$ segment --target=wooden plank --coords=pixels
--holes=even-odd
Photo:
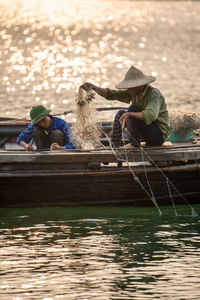
[[[6,164],[15,164],[19,163],[26,164],[42,164],[48,164],[52,165],[80,163],[105,162],[116,162],[120,160],[109,150],[101,151],[82,152],[78,151],[65,151],[61,151],[51,152],[53,151],[36,152],[34,153],[17,151],[11,152],[0,152],[0,168]],[[143,155],[145,161],[151,160],[160,162],[161,161],[180,161],[191,160],[195,161],[200,159],[200,146],[195,148],[179,149],[166,149],[162,150],[151,149],[145,152],[150,156]],[[144,161],[140,150],[135,150],[126,152],[122,151],[118,152],[118,157],[125,161],[128,159],[130,161]]]
[[[74,176],[72,177],[83,176],[85,177],[90,176],[123,176],[128,174],[132,174],[129,168],[112,168],[106,167],[108,168],[103,168],[99,170],[92,171],[88,170],[68,170],[70,171],[62,170],[38,170],[37,172],[33,170],[29,171],[23,171],[17,170],[19,171],[5,172],[0,172],[0,178],[5,177],[53,177],[60,177],[64,176],[65,177],[69,177]],[[156,173],[160,173],[160,169],[163,172],[183,172],[200,171],[200,164],[188,164],[190,165],[176,166],[170,166],[161,168],[149,167],[144,169],[143,167],[133,169],[136,175],[140,174],[144,174],[145,170],[147,174]]]

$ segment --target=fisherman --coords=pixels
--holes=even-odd
[[[31,124],[29,124],[28,128],[19,135],[17,140],[18,144],[22,146],[27,151],[34,151],[34,148],[30,142],[34,141],[37,149],[49,149],[54,150],[71,149],[75,149],[75,146],[71,143],[69,135],[70,135],[70,124],[64,120],[50,115],[51,110],[48,109],[42,105],[36,105],[38,106],[33,106],[30,112]]]
[[[127,110],[119,110],[116,115],[113,126],[112,143],[115,147],[120,147],[122,139],[122,131],[126,126],[129,139],[129,143],[120,148],[132,149],[140,147],[140,142],[145,141],[147,145],[154,146],[160,146],[169,138],[169,121],[168,112],[164,97],[158,89],[151,86],[150,83],[156,80],[156,77],[144,75],[142,71],[133,66],[132,66],[125,75],[124,79],[115,86],[119,90],[114,90],[107,88],[102,88],[86,81],[81,87],[88,91],[92,90],[108,100],[116,100],[127,103],[131,103]]]

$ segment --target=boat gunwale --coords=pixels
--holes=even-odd
[[[65,163],[77,163],[104,162],[108,163],[113,162],[118,162],[120,161],[117,156],[110,150],[94,151],[84,151],[65,150],[61,151],[35,151],[37,152],[13,151],[10,152],[6,151],[0,151],[0,164],[16,163],[30,163],[28,164],[37,163],[43,164],[46,163],[54,164]],[[180,161],[191,160],[195,161],[200,160],[200,144],[199,146],[188,148],[180,148],[172,149],[174,148],[162,149],[163,150],[153,148],[145,149],[146,154],[142,155],[141,149],[130,151],[120,151],[117,155],[124,155],[125,158],[121,160],[127,159],[131,162],[138,162],[144,160],[143,156],[146,155],[145,160],[158,162],[165,161]]]
[[[69,169],[68,171],[64,170],[51,170],[53,171],[45,170],[20,170],[16,171],[11,170],[7,171],[0,171],[0,178],[5,177],[53,177],[66,176],[64,177],[72,176],[76,177],[77,176],[116,176],[120,175],[122,176],[131,175],[131,171],[129,167],[115,168],[106,169],[104,166],[103,170],[101,169],[90,170],[86,169],[77,170]],[[138,167],[135,167],[134,172],[136,174],[141,174],[146,172],[147,174],[154,173],[159,173],[160,171],[164,172],[183,172],[200,171],[200,164],[188,164],[186,165],[176,166],[156,167],[146,167],[142,166]]]

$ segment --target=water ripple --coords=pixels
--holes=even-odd
[[[199,220],[185,217],[177,218],[170,216],[162,217],[156,216],[153,208],[146,209],[126,208],[40,208],[42,209],[10,210],[5,210],[0,217],[1,226],[0,233],[0,299],[56,299],[60,298],[69,299],[134,299],[153,299],[198,299],[200,295],[199,289],[200,279],[200,271],[198,263],[200,249],[199,236]]]
[[[161,89],[171,108],[181,105],[185,108],[199,112],[198,104],[200,91],[197,79],[200,75],[198,66],[199,56],[199,46],[198,42],[200,29],[199,24],[200,5],[198,1],[181,3],[177,1],[169,2],[142,2],[128,1],[94,1],[78,0],[74,1],[64,0],[41,1],[25,0],[8,0],[1,3],[0,22],[0,49],[1,53],[0,64],[1,81],[0,85],[1,91],[0,99],[3,104],[1,114],[16,117],[26,117],[33,103],[41,103],[52,108],[53,113],[58,113],[73,108],[77,89],[80,84],[87,80],[95,83],[104,87],[114,87],[117,82],[121,80],[127,69],[133,64],[139,67],[145,72],[157,76],[158,80],[155,85]],[[108,102],[97,96],[96,102],[98,106],[110,105]],[[112,113],[99,113],[99,118],[106,119],[113,118]],[[67,120],[74,121],[73,114]]]

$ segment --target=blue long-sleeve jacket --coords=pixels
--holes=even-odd
[[[59,130],[63,132],[65,136],[66,142],[66,143],[65,147],[68,149],[76,149],[76,147],[71,143],[69,135],[70,135],[71,125],[64,120],[59,118],[55,117],[52,116],[52,121],[53,119],[52,125],[49,131],[48,136],[50,137],[52,133],[53,130]],[[17,141],[18,145],[21,141],[27,142],[25,143],[30,143],[30,142],[33,137],[32,135],[33,131],[36,127],[36,125],[29,124],[28,128],[24,131],[18,136]]]

